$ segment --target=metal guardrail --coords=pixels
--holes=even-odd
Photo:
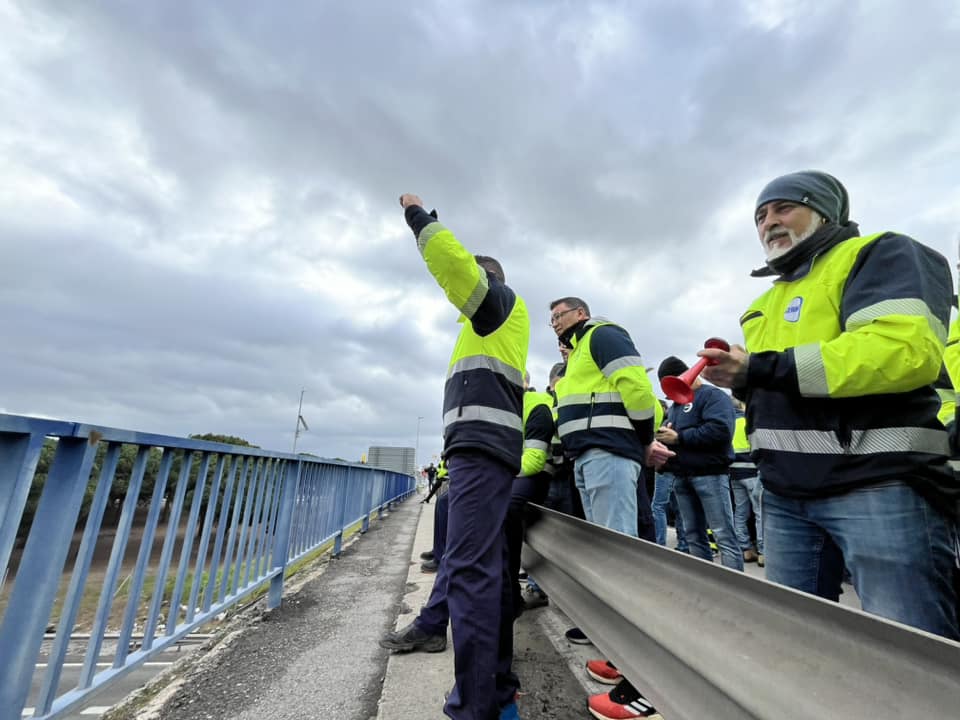
[[[787,720],[817,718],[825,720],[875,720],[912,717],[933,720],[960,718],[960,644],[716,565],[536,506],[523,551],[523,567],[592,641],[656,706],[667,720]]]
[[[0,414],[0,593],[9,585],[0,631],[0,718],[19,718],[29,698],[35,707],[34,717],[56,719],[89,700],[90,696],[173,644],[259,588],[268,585],[268,609],[280,605],[285,567],[328,542],[338,556],[345,530],[360,523],[360,532],[368,530],[370,515],[415,492],[413,477],[363,465],[323,460],[252,448],[50,420]],[[95,547],[115,481],[123,447],[133,446],[135,456],[122,495],[122,506],[110,554],[98,596],[77,687],[59,691],[67,651],[88,582]],[[9,565],[45,442],[52,456],[14,578],[8,578]],[[139,497],[154,483],[133,569],[123,567]],[[96,672],[115,601],[123,610],[117,629],[112,667]],[[46,629],[55,619],[56,631],[36,697],[29,697]],[[76,529],[83,532],[71,574],[64,571]],[[135,630],[143,637],[139,650],[130,651]],[[160,533],[162,508],[167,513],[166,532]],[[117,597],[119,584],[126,592],[125,599]],[[141,604],[150,598],[145,615]]]

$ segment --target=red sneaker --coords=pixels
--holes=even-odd
[[[638,692],[625,678],[619,685],[608,693],[597,694],[588,698],[588,710],[592,715],[600,720],[631,720],[637,718],[643,718],[647,720],[663,720],[662,716],[658,713],[651,703]]]
[[[610,662],[605,660],[600,659],[588,661],[586,664],[587,673],[595,680],[601,683],[613,685],[617,685],[624,677],[617,668]]]

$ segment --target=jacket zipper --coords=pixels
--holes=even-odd
[[[594,409],[596,392],[595,392],[591,392],[590,409],[588,417],[588,422],[586,428],[588,431],[591,427]]]

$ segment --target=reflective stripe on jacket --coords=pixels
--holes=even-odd
[[[846,239],[809,261],[790,277],[781,277],[740,318],[750,358],[747,397],[747,435],[765,487],[778,494],[796,498],[819,497],[889,480],[904,480],[942,507],[958,491],[946,466],[947,434],[937,417],[940,402],[933,385],[941,366],[952,289],[948,264],[938,253],[905,236],[888,233]]]

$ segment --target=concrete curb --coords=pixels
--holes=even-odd
[[[445,651],[438,653],[394,653],[389,657],[378,708],[377,720],[440,720],[446,717],[442,711],[444,695],[453,685],[453,656],[452,641],[448,631],[448,644]],[[420,553],[433,549],[434,507],[433,503],[422,506],[411,554],[406,590],[395,626],[397,630],[411,622],[430,596],[436,574],[420,572]]]

